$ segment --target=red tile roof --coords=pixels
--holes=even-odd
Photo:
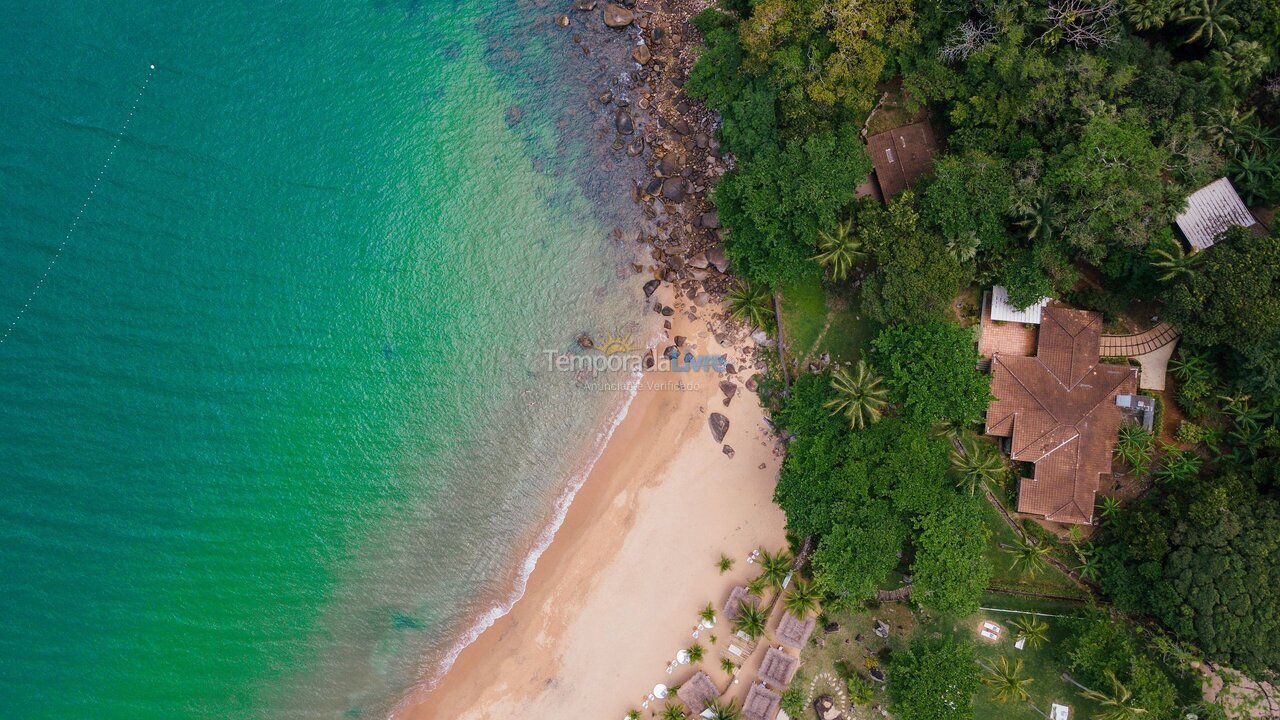
[[[886,202],[894,195],[911,185],[919,177],[931,171],[933,164],[933,157],[938,151],[937,143],[927,120],[873,135],[867,138],[868,150],[875,169],[876,178]]]
[[[1137,392],[1137,369],[1130,366],[1099,363],[1101,315],[1050,305],[1043,311],[1036,357],[1014,357],[996,354],[992,363],[992,400],[987,413],[987,435],[1011,437],[1011,458],[1036,464],[1034,477],[1020,479],[1017,511],[1042,516],[1049,520],[1064,523],[1091,524],[1100,475],[1111,471],[1111,460],[1116,434],[1124,415],[1115,404],[1116,395]]]

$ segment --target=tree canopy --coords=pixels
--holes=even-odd
[[[1280,244],[1280,230],[1268,236],[1256,236],[1248,228],[1230,228],[1218,243],[1202,252],[1204,257],[1193,272],[1175,285],[1166,298],[1169,315],[1182,331],[1185,343],[1212,349],[1224,354],[1229,364],[1249,386],[1274,398],[1280,398]]]
[[[814,580],[826,591],[847,605],[873,598],[877,588],[899,563],[899,556],[908,534],[908,526],[883,503],[871,503],[859,507],[821,539],[812,557]]]
[[[864,237],[864,244],[875,259],[875,266],[867,278],[862,297],[864,311],[882,323],[915,323],[940,318],[949,312],[951,301],[959,292],[967,277],[966,268],[947,248],[942,237],[923,228],[914,205],[916,196],[908,190],[892,201],[887,209],[872,205],[861,207],[855,222]]]
[[[971,646],[950,638],[934,639],[918,637],[913,639],[909,647],[893,653],[889,673],[891,680],[888,687],[893,715],[900,720],[970,720],[974,717],[973,698],[981,683]]]
[[[932,321],[922,324],[906,325],[885,329],[872,343],[877,352],[875,364],[884,374],[884,384],[889,389],[891,401],[901,407],[904,414],[926,425],[942,420],[960,424],[976,421],[985,412],[989,399],[989,377],[977,370],[978,357],[971,332],[953,322]]]
[[[980,597],[992,575],[992,564],[986,553],[990,532],[984,523],[982,504],[985,500],[963,495],[952,495],[944,505],[918,521],[919,534],[915,543],[916,555],[912,566],[913,598],[925,606],[940,612],[963,616],[977,611]]]
[[[1189,482],[1169,494],[1151,500],[1118,517],[1107,534],[1103,586],[1126,611],[1153,615],[1181,637],[1191,640],[1209,656],[1245,670],[1280,672],[1280,647],[1273,639],[1280,636],[1280,501],[1253,488],[1251,483],[1234,474]]]

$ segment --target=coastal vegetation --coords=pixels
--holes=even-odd
[[[713,193],[735,270],[749,281],[781,289],[781,325],[798,327],[794,381],[761,381],[761,392],[787,450],[775,494],[796,547],[813,546],[805,571],[825,618],[860,626],[906,594],[913,621],[857,668],[829,649],[806,650],[823,672],[864,684],[871,666],[887,668],[890,711],[898,718],[1045,717],[1050,702],[1068,702],[1086,717],[1217,717],[1224,709],[1203,703],[1196,660],[1226,664],[1267,680],[1280,671],[1280,370],[1280,231],[1227,228],[1209,249],[1185,248],[1171,226],[1190,193],[1225,175],[1263,218],[1280,198],[1280,6],[1255,0],[1052,0],[1042,3],[880,1],[852,6],[813,0],[732,0],[696,16],[705,45],[684,89],[721,115],[720,144],[736,161]],[[964,298],[991,284],[1003,285],[1016,308],[1049,296],[1101,313],[1108,326],[1134,332],[1166,318],[1183,333],[1151,430],[1126,425],[1116,442],[1116,468],[1130,488],[1100,495],[1094,528],[1069,532],[1008,515],[1019,475],[979,433],[990,397]],[[929,174],[883,203],[852,193],[871,169],[862,137],[879,107],[929,124],[947,139]],[[859,351],[824,356],[818,346],[832,324],[823,297],[849,297]],[[987,638],[972,631],[977,622],[996,623],[1021,645]],[[997,618],[981,608],[994,604],[1019,617]]]

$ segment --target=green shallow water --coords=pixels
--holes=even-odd
[[[406,690],[422,682],[477,616],[509,600],[517,572],[621,401],[542,370],[542,349],[567,350],[577,332],[637,326],[639,280],[617,269],[629,259],[608,237],[632,212],[608,189],[626,169],[599,162],[590,147],[601,120],[579,114],[581,101],[609,70],[599,55],[586,67],[536,7],[490,2],[146,3],[12,5],[0,30],[0,314],[6,327],[40,279],[118,140],[100,184],[44,284],[0,350],[0,718],[275,718],[382,717]],[[119,133],[152,63],[156,65],[126,134]],[[524,110],[518,123],[507,122],[512,104]]]

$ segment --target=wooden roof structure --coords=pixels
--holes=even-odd
[[[790,682],[799,664],[799,659],[776,647],[769,647],[758,672],[758,677],[767,684],[779,689],[784,689]]]
[[[1042,516],[1051,521],[1074,524],[1092,524],[1095,497],[1102,473],[1109,474],[1116,434],[1125,417],[1115,400],[1117,395],[1137,393],[1138,369],[1125,365],[1100,363],[1101,314],[1051,305],[1043,309],[1037,352],[1034,357],[992,356],[992,400],[987,411],[986,434],[1010,439],[1010,457],[1035,464],[1034,477],[1019,480],[1017,511]]]
[[[742,717],[746,720],[774,720],[780,708],[781,697],[778,693],[771,690],[761,683],[756,683],[750,689],[743,702],[742,709]]]
[[[681,684],[676,694],[679,700],[692,715],[700,714],[710,702],[717,699],[721,693],[709,676],[704,671],[698,671],[688,680]]]
[[[875,175],[885,201],[910,186],[914,181],[932,170],[934,156],[938,151],[938,144],[929,123],[925,120],[867,137],[867,145],[875,171]]]
[[[783,613],[774,635],[778,641],[797,650],[803,650],[805,645],[816,626],[816,618],[810,617],[802,620],[788,611]]]
[[[759,600],[756,596],[751,595],[747,587],[739,585],[734,587],[728,597],[722,611],[723,616],[728,620],[732,621],[737,616],[740,604],[746,601],[759,608]]]

